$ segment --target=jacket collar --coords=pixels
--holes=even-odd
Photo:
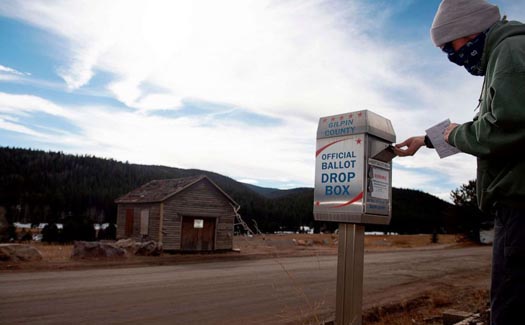
[[[481,61],[481,64],[484,69],[487,67],[491,54],[498,45],[504,40],[510,37],[518,35],[525,35],[525,24],[517,21],[507,21],[504,17],[502,20],[495,23],[489,30],[487,34],[487,38],[483,54]]]

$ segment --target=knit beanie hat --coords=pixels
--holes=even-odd
[[[434,44],[439,47],[449,42],[459,38],[482,32],[490,27],[495,23],[500,20],[501,16],[498,7],[489,3],[485,0],[443,0],[439,6],[431,28],[431,37]]]

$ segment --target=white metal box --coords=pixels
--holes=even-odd
[[[395,156],[391,144],[395,142],[395,134],[390,120],[367,110],[353,112],[320,118],[317,133],[315,185],[314,196],[314,219],[320,221],[328,221],[344,223],[369,224],[389,224],[391,216],[392,180],[392,169],[391,160]]]

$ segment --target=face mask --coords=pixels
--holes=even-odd
[[[457,51],[455,51],[450,42],[445,45],[442,50],[448,55],[448,59],[452,62],[460,66],[464,66],[467,71],[473,75],[478,76],[483,76],[485,73],[484,69],[481,66],[481,59],[485,43],[486,33],[480,33],[477,37],[473,39],[468,42]]]

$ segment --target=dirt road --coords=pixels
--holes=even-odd
[[[293,324],[324,319],[334,311],[335,299],[336,256],[320,256],[190,264],[184,265],[71,271],[0,273],[0,324],[72,324],[133,323],[156,324]],[[490,267],[490,247],[469,247],[453,249],[424,249],[365,254],[364,308],[413,296],[424,290],[440,287],[462,285],[487,286]]]

